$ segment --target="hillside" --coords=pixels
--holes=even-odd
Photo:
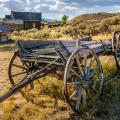
[[[92,35],[90,36],[101,34],[108,33],[106,34],[111,33],[115,31],[119,31],[120,29],[120,13],[109,13],[101,12],[101,13],[85,14],[78,16],[74,18],[70,21],[70,24],[71,28],[75,29],[78,31],[76,32],[82,35]]]
[[[96,13],[86,14],[80,15],[76,17],[71,20],[71,23],[75,22],[79,21],[77,22],[82,21],[91,21],[94,20],[92,21],[96,20],[94,21],[98,20],[102,20],[108,18],[109,18],[120,15],[120,13],[113,13],[99,12],[101,13]]]
[[[109,13],[105,12],[102,12],[98,13],[84,14],[80,15],[72,19],[72,21],[77,20],[75,19],[84,20],[101,20],[115,16],[119,15],[120,13]]]

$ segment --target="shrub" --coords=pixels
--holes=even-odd
[[[20,35],[18,31],[14,31],[13,33],[12,31],[12,36],[19,36]]]

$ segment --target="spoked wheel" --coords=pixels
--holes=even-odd
[[[80,49],[76,51],[69,57],[67,64],[66,65],[66,66],[64,74],[64,85],[63,90],[66,100],[70,106],[74,111],[78,113],[87,112],[92,109],[94,103],[102,96],[103,88],[103,70],[99,60],[93,51],[89,49]]]
[[[117,67],[120,71],[120,50],[116,50],[115,53],[115,58]]]
[[[28,68],[27,64],[31,64],[30,63],[26,63],[26,64],[22,62],[19,56],[19,51],[18,51],[13,54],[15,55],[13,55],[9,65],[8,72],[9,79],[12,85],[14,85],[18,83],[22,80],[27,77],[29,71]]]
[[[34,68],[33,70],[32,68],[32,64],[34,63],[26,61],[22,61],[19,54],[19,51],[18,51],[16,52],[15,52],[11,60],[9,65],[8,72],[9,79],[12,85],[14,86],[18,83],[25,79],[26,77],[27,79],[27,76],[31,74],[36,70],[39,68],[35,67]],[[20,91],[20,92],[25,99],[27,99],[27,101],[32,101],[30,102],[34,103],[34,96],[36,96],[33,91],[33,90],[38,92],[39,95],[39,83],[41,83],[37,80],[38,81],[34,81],[34,83],[30,83],[32,84],[26,86],[21,90]]]
[[[115,54],[115,58],[118,69],[120,70],[120,31],[118,31],[114,33],[112,41],[112,48]]]

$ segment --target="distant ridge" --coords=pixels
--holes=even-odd
[[[70,22],[71,23],[83,21],[88,21],[101,20],[105,19],[119,15],[120,15],[120,13],[109,13],[105,12],[101,12],[99,13],[85,14],[77,16],[78,17],[73,18]]]

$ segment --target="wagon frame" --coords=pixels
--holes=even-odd
[[[104,78],[102,66],[98,56],[102,54],[109,55],[113,55],[115,58],[118,69],[120,69],[120,62],[119,64],[120,59],[119,52],[120,54],[119,44],[119,40],[113,39],[111,43],[111,41],[104,42],[86,41],[82,41],[82,39],[78,39],[77,41],[58,41],[60,40],[54,41],[19,41],[17,42],[18,48],[18,50],[14,53],[9,65],[8,73],[9,79],[11,83],[13,86],[9,91],[2,96],[0,98],[0,102],[2,102],[13,94],[18,91],[20,91],[24,98],[26,93],[22,90],[21,89],[25,87],[29,84],[32,89],[34,88],[34,84],[33,83],[35,79],[39,78],[52,73],[56,74],[60,77],[63,78],[63,93],[67,102],[70,106],[75,112],[80,113],[82,112],[82,108],[84,109],[87,107],[91,108],[90,104],[94,100],[90,98],[100,99],[102,97],[104,85]],[[13,67],[19,68],[18,69],[17,74],[14,74]],[[19,79],[14,77],[19,76],[19,75],[23,75],[22,76],[18,82],[15,80]],[[15,61],[23,63],[20,65],[15,63]],[[120,32],[115,32],[113,38],[115,38],[115,35]],[[20,68],[22,72],[20,74]],[[26,99],[30,100],[29,98]],[[64,78],[63,76],[64,73]]]

